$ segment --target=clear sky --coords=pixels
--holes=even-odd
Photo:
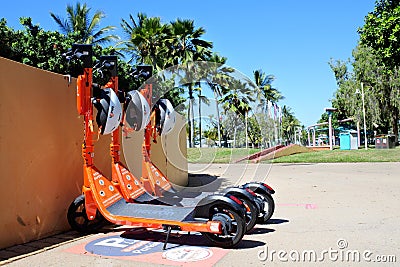
[[[143,12],[150,16],[160,16],[165,23],[177,18],[194,19],[196,27],[203,26],[207,32],[204,39],[214,42],[214,50],[228,58],[227,64],[252,77],[253,70],[261,68],[268,74],[273,74],[276,78],[273,84],[286,98],[278,104],[290,106],[299,120],[307,126],[316,122],[326,107],[330,106],[330,101],[336,88],[334,76],[328,64],[330,58],[345,60],[349,58],[359,39],[357,28],[363,26],[365,15],[374,9],[375,0],[336,0],[332,1],[316,0],[257,0],[235,1],[201,0],[203,1],[164,0],[142,1],[127,0],[101,1],[90,0],[85,1],[92,9],[104,11],[107,17],[103,20],[101,26],[113,25],[119,27],[121,18],[128,19],[130,14],[135,15],[139,12]],[[45,30],[58,30],[56,25],[48,13],[52,12],[65,17],[66,4],[75,4],[77,1],[55,0],[15,0],[2,2],[0,10],[0,18],[6,18],[9,26],[20,29],[18,17],[29,16]],[[121,31],[115,32],[124,37]]]

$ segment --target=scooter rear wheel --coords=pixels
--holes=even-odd
[[[267,222],[272,216],[274,212],[275,208],[275,204],[273,199],[271,195],[263,193],[256,193],[259,198],[261,198],[264,203],[264,210],[261,210],[257,219],[257,223],[264,224],[262,223],[267,223]]]
[[[242,239],[246,230],[246,226],[245,219],[236,212],[230,207],[225,206],[217,205],[212,210],[210,214],[210,220],[216,221],[220,221],[222,224],[223,232],[220,234],[215,234],[206,232],[202,233],[207,239],[215,245],[221,247],[225,248],[229,248],[237,246]]]
[[[85,200],[84,195],[80,195],[72,202],[68,210],[67,217],[69,223],[71,228],[81,233],[93,233],[95,232],[105,225],[106,221],[104,217],[97,211],[95,219],[89,220],[86,214],[85,204]]]
[[[245,220],[246,224],[246,233],[253,229],[257,222],[259,211],[255,204],[252,201],[248,200],[240,199],[244,204],[246,208]]]

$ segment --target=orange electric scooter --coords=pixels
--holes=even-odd
[[[157,136],[162,128],[156,122],[156,116],[160,117],[156,107],[151,114],[150,121],[147,120],[143,113],[150,115],[150,110],[152,94],[152,84],[145,84],[144,88],[141,92],[135,91],[128,92],[124,107],[123,118],[126,117],[124,128],[127,131],[142,130],[144,127],[145,133],[142,148],[143,157],[142,164],[142,176],[138,180],[120,161],[120,144],[119,139],[120,135],[118,129],[111,133],[112,139],[111,145],[112,167],[112,179],[113,183],[121,193],[126,201],[138,203],[148,203],[162,205],[185,206],[193,206],[212,193],[200,194],[191,194],[175,191],[167,178],[153,163],[150,158],[151,138],[155,142]],[[247,189],[236,187],[229,187],[222,192],[223,194],[233,196],[241,200],[246,208],[245,221],[246,219],[246,232],[250,230],[255,226],[259,210],[259,206],[257,202],[255,193]],[[111,88],[118,94],[117,60],[116,56],[102,56],[100,59],[100,66],[110,66],[109,71],[111,77],[109,82],[104,87]],[[147,78],[151,76],[151,67],[147,66],[140,66],[134,73],[135,77],[143,76]]]
[[[275,208],[275,204],[272,196],[275,192],[270,186],[263,182],[250,182],[240,186],[230,187],[224,189],[221,193],[225,193],[233,195],[241,200],[246,205],[246,227],[247,231],[251,230],[256,223],[266,223],[272,216]],[[163,122],[154,118],[164,117],[161,114],[174,111],[168,109],[169,104],[172,110],[173,108],[167,99],[160,99],[154,106],[150,122],[145,129],[145,137],[143,147],[143,166],[145,166],[152,171],[149,176],[145,181],[150,184],[146,187],[151,189],[153,194],[157,196],[172,195],[177,194],[167,178],[162,173],[150,160],[151,144],[151,137],[156,144],[156,138],[163,132]],[[142,92],[150,102],[152,93],[151,88],[151,84],[146,84],[145,88]]]
[[[80,59],[83,65],[83,73],[77,78],[77,105],[78,113],[84,116],[84,138],[82,148],[84,180],[82,190],[82,195],[75,199],[68,209],[67,217],[72,228],[82,232],[91,232],[101,224],[101,217],[114,224],[124,225],[167,230],[166,243],[171,230],[179,230],[191,232],[200,232],[214,244],[223,247],[229,247],[236,246],[241,240],[245,232],[244,209],[239,200],[233,196],[213,195],[204,198],[195,207],[184,207],[131,203],[125,200],[113,182],[109,180],[95,167],[93,162],[94,154],[94,143],[98,139],[98,135],[114,131],[119,126],[107,125],[108,120],[113,121],[121,115],[117,113],[118,105],[114,102],[116,95],[113,90],[102,89],[96,99],[92,97],[92,77],[93,73],[92,60],[92,45],[75,44],[70,52],[66,53],[66,57],[70,60],[76,58]],[[95,133],[93,125],[93,104],[99,109],[96,120],[99,125],[99,133]]]
[[[167,99],[159,99],[152,109],[150,121],[145,128],[145,136],[142,148],[143,155],[142,170],[144,170],[141,179],[141,183],[145,186],[146,190],[155,196],[162,197],[162,201],[168,201],[168,196],[176,197],[180,195],[185,196],[174,190],[168,179],[155,165],[150,159],[151,147],[151,140],[156,143],[156,138],[162,134],[165,126],[163,120],[165,119],[166,113],[174,111],[168,109],[168,104],[173,109]],[[264,183],[254,182],[250,182],[241,186],[225,188],[221,193],[233,195],[241,200],[246,205],[246,231],[251,230],[256,223],[265,223],[270,219],[274,211],[275,205],[272,196],[275,192],[270,186]],[[145,97],[150,107],[152,106],[152,84],[146,83],[140,93]],[[144,79],[150,78],[152,69],[151,66],[138,66],[135,76],[139,78],[142,74]],[[131,122],[126,118],[125,129],[129,126],[135,127],[135,121]],[[208,194],[202,194],[196,198],[203,197]],[[164,116],[164,119],[159,119]]]

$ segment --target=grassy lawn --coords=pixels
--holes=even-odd
[[[231,163],[237,160],[246,156],[261,151],[258,149],[252,149],[238,148],[234,149],[230,148],[188,148],[187,151],[188,162],[193,163]]]
[[[332,151],[322,151],[296,154],[275,159],[270,161],[268,160],[262,162],[269,163],[271,162],[276,163],[323,163],[346,162],[400,162],[400,147],[393,149],[370,149],[366,150],[362,149],[356,150],[342,150],[336,149]],[[188,161],[191,163],[231,163],[250,154],[258,152],[260,151],[257,149],[244,149],[238,148],[234,149],[228,148],[188,148]]]
[[[306,153],[296,154],[279,158],[272,160],[273,163],[302,163],[306,162],[315,163],[319,163],[346,162],[400,162],[400,147],[393,149],[372,149],[364,150],[366,149],[352,150],[342,150],[336,149],[332,151],[323,151]]]

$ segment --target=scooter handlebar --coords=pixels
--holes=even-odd
[[[144,78],[148,78],[150,76],[150,72],[148,71],[143,70],[139,70],[135,69],[132,73],[129,74],[134,77],[136,79],[138,79],[140,77]]]

